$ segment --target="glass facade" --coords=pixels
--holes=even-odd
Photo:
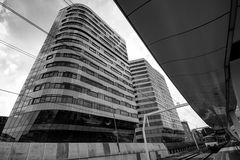
[[[138,142],[143,142],[142,128],[143,124],[143,118],[144,114],[173,107],[174,105],[171,96],[164,78],[160,73],[150,66],[150,64],[144,59],[139,59],[137,60],[130,61],[130,68],[132,75],[133,83],[135,91],[136,106],[140,123],[137,125],[136,132],[136,138]],[[149,116],[148,120],[150,126],[146,126],[146,131],[147,141],[155,143],[159,142],[170,143],[176,142],[180,142],[184,141],[184,131],[179,118],[176,110],[172,110],[170,111],[164,112],[160,114]]]
[[[93,115],[76,112],[60,110],[42,110],[40,111],[35,111],[29,112],[22,114],[22,120],[15,126],[22,126],[26,130],[19,129],[14,132],[15,136],[21,135],[19,141],[24,142],[32,142],[30,141],[39,142],[93,142],[116,142],[117,137],[115,131],[114,120],[111,118],[102,117]],[[116,125],[118,134],[119,142],[131,142],[133,138],[134,131],[131,129],[135,127],[135,123],[124,123],[126,121],[116,120]]]
[[[71,6],[61,9],[58,14],[34,64],[25,82],[4,128],[2,135],[9,141],[32,142],[116,142],[117,138],[122,142],[132,142],[134,138],[134,130],[138,122],[134,93],[125,41],[115,32],[89,8],[80,4],[75,4]]]

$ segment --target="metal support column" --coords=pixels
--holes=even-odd
[[[117,126],[116,119],[115,118],[115,114],[113,112],[114,123],[115,129],[114,133],[115,133],[117,139],[117,143],[118,151],[120,152],[119,140]]]
[[[193,132],[192,131],[192,136],[194,140],[196,146],[198,150],[199,152],[200,150],[200,149],[198,145],[197,141]]]
[[[230,62],[230,64],[231,78],[234,91],[237,101],[237,105],[240,106],[240,59],[236,59]],[[238,137],[235,137],[239,139],[240,139],[240,124],[236,116],[235,111],[231,111],[230,110],[229,115],[233,123],[234,127],[234,133],[236,133]]]
[[[239,141],[240,139],[240,124],[236,116],[235,111],[231,111],[230,113],[229,111],[229,115],[233,123],[234,129],[232,133],[234,133],[234,135]]]
[[[150,160],[149,150],[148,149],[146,136],[145,129],[146,118],[147,118],[146,114],[144,115],[143,124],[143,128],[142,129],[144,141],[145,150],[147,158],[147,160]]]

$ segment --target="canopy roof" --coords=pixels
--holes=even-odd
[[[230,80],[229,66],[232,43],[239,41],[240,37],[240,1],[234,0],[200,0],[196,1],[188,0],[114,0],[151,53],[173,83],[191,106],[207,124],[213,127],[227,127],[227,112],[236,108],[236,100]]]

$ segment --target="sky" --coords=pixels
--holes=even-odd
[[[96,13],[123,38],[125,38],[129,60],[144,58],[157,70],[165,77],[168,86],[174,103],[185,103],[186,101],[171,82],[152,56],[121,12],[112,0],[71,0],[75,3],[82,3],[88,6]],[[12,44],[21,49],[36,56],[40,50],[43,43],[46,37],[46,34],[35,28],[9,11],[0,6],[0,40]],[[34,62],[34,59],[18,52],[0,43],[0,89],[8,90],[14,92],[19,93]],[[59,10],[68,5],[62,0],[5,0],[4,3],[48,32]],[[188,121],[190,128],[196,128],[206,126],[199,116],[194,112],[190,106],[177,109],[180,119]],[[15,95],[0,91],[0,116],[8,116],[16,100],[17,95]],[[1,3],[4,0],[0,0]]]

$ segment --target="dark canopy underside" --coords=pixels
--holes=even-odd
[[[207,124],[213,127],[227,127],[227,111],[236,109],[236,101],[231,84],[228,80],[229,75],[228,68],[232,43],[239,41],[240,37],[240,1],[219,0],[151,0],[115,0],[116,3],[158,63],[191,106]]]

